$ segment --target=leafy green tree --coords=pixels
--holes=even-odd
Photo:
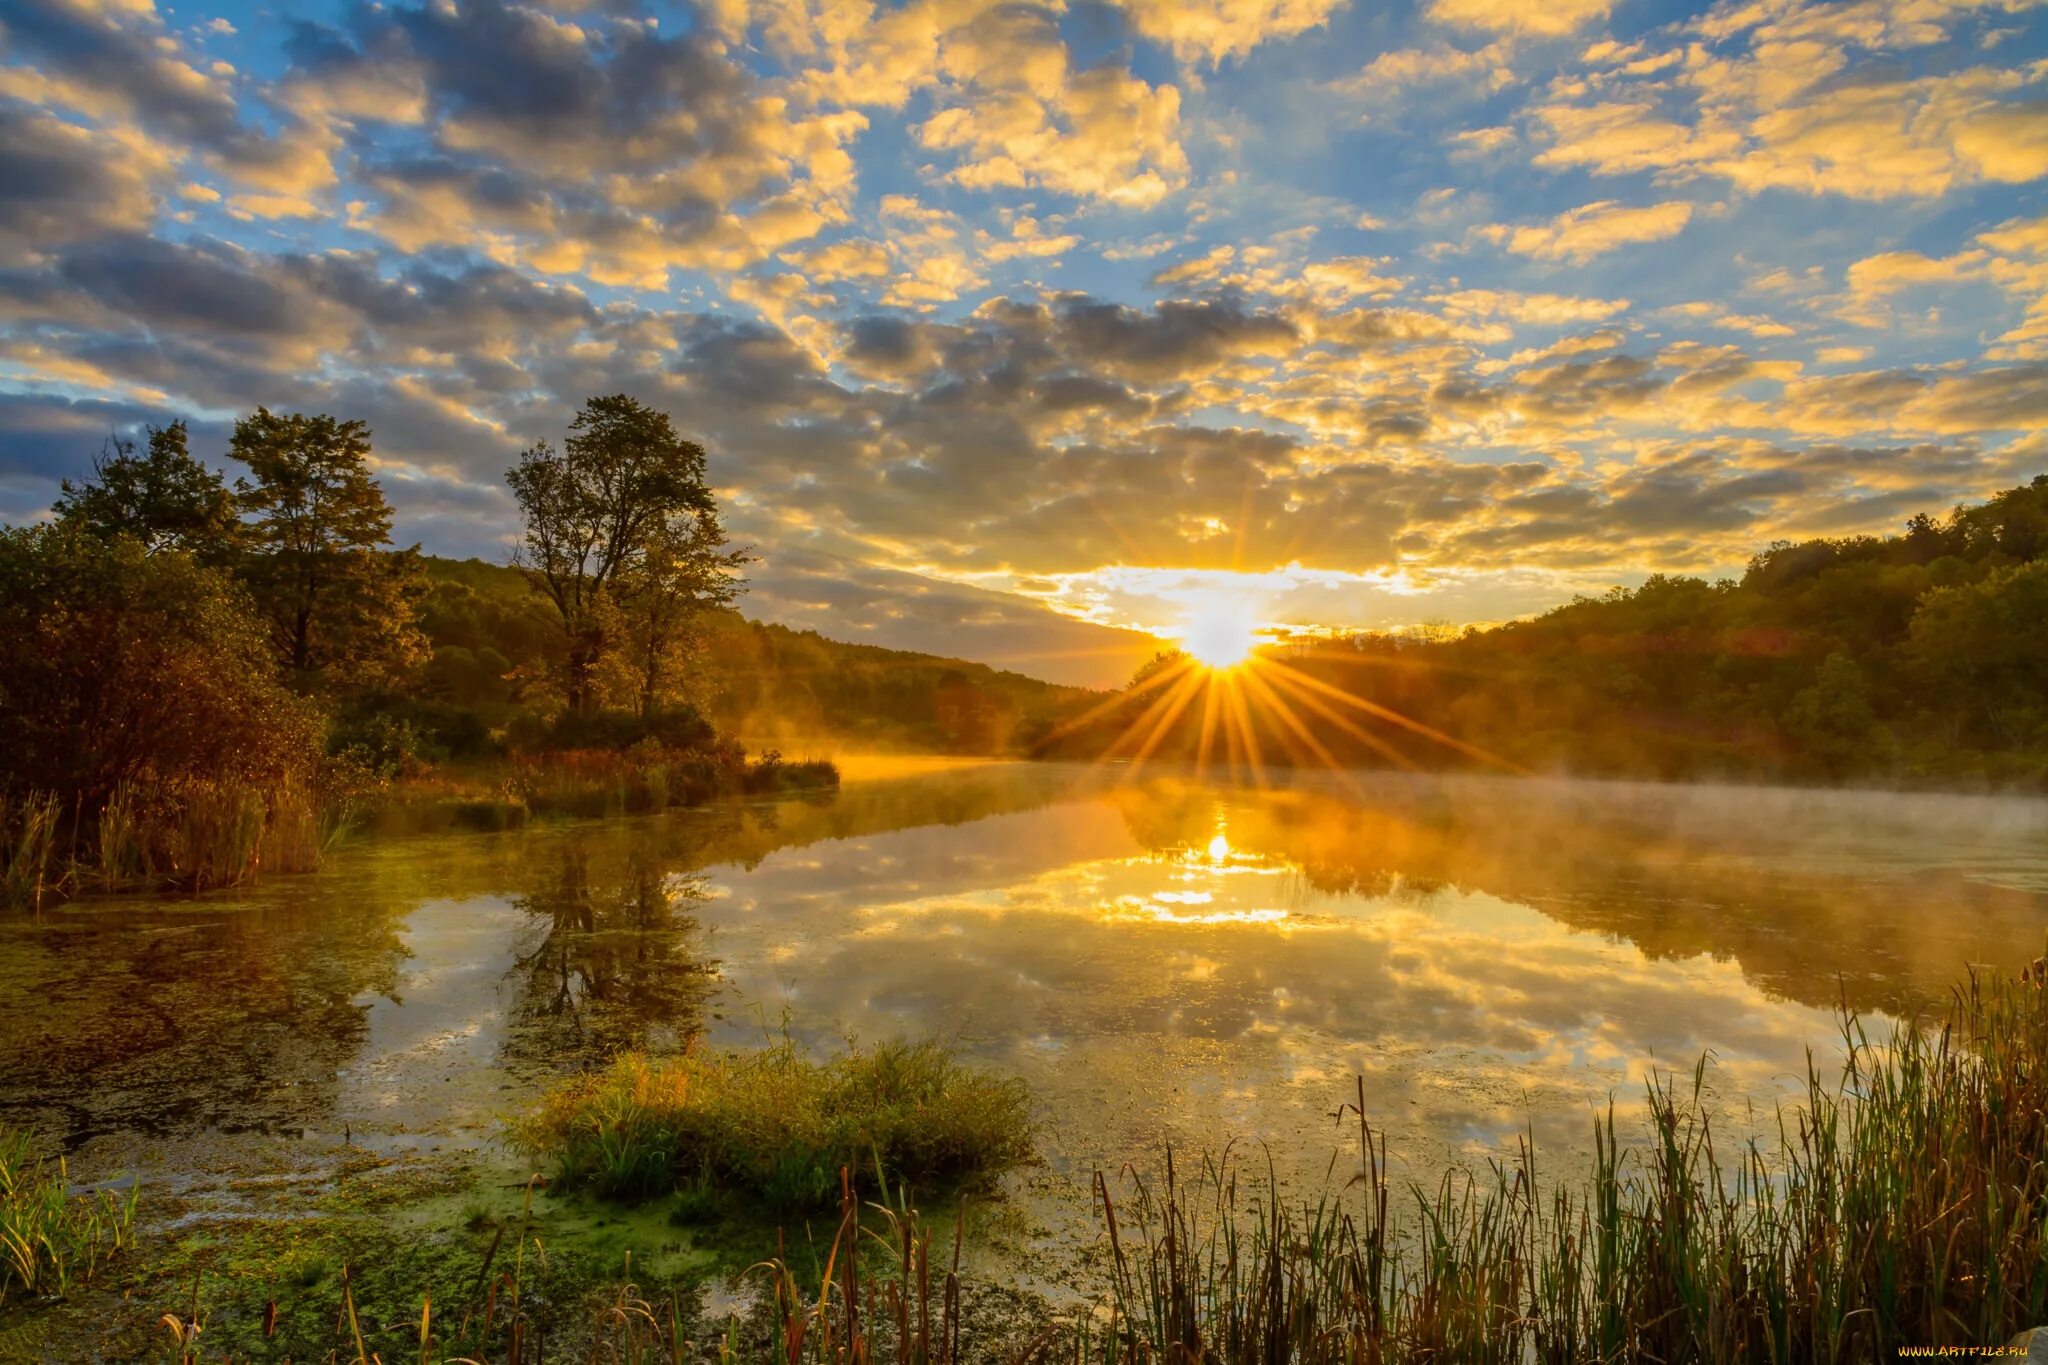
[[[279,663],[300,684],[371,685],[394,681],[424,655],[424,642],[416,623],[415,601],[422,588],[415,551],[388,554],[393,513],[369,467],[370,433],[362,421],[339,421],[327,415],[275,414],[261,407],[236,424],[229,452],[251,470],[236,486],[254,552],[245,562],[244,575],[269,619]]]
[[[589,399],[574,420],[559,452],[544,440],[523,451],[507,478],[524,516],[524,538],[515,560],[552,604],[564,638],[562,689],[568,709],[577,715],[593,710],[599,698],[598,673],[608,650],[614,648],[632,581],[649,575],[649,552],[680,517],[715,516],[715,504],[705,482],[705,453],[700,445],[679,436],[669,416],[623,394]]]
[[[1912,621],[1910,648],[1928,688],[1928,702],[1957,721],[1968,734],[2007,746],[2021,746],[2048,738],[2048,564],[2046,559],[2000,568],[1975,583],[1936,589],[1927,593]]]
[[[1785,727],[1816,767],[1834,777],[1875,766],[1874,761],[1888,750],[1866,676],[1853,658],[1839,651],[1830,654],[1817,671],[1814,682],[1795,696],[1785,714]]]
[[[60,521],[105,540],[122,534],[132,536],[149,552],[170,548],[185,550],[210,563],[224,563],[237,549],[241,530],[234,498],[221,475],[190,455],[186,423],[174,421],[165,427],[149,427],[146,452],[138,455],[134,442],[114,436],[95,460],[92,478],[77,485],[66,479],[54,509]]]

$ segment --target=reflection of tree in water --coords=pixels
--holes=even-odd
[[[514,1059],[555,1063],[597,1060],[629,1047],[678,1047],[700,1028],[703,1003],[716,977],[716,964],[698,951],[699,923],[691,907],[704,897],[701,880],[687,875],[678,856],[642,846],[609,857],[581,842],[564,846],[547,882],[512,903],[531,917],[528,939],[520,945],[513,974],[520,981],[506,1050]]]

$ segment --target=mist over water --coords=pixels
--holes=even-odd
[[[2048,931],[2048,804],[1992,798],[1305,773],[1234,787],[1175,771],[892,760],[852,764],[839,794],[506,833],[386,839],[347,849],[316,875],[200,899],[84,902],[0,928],[0,1117],[63,1143],[85,1173],[141,1165],[172,1181],[202,1168],[311,1161],[339,1137],[387,1153],[474,1151],[496,1160],[498,1123],[550,1080],[625,1047],[750,1046],[786,1031],[810,1047],[936,1033],[1033,1087],[1044,1162],[1012,1178],[1011,1247],[1084,1237],[1090,1174],[1240,1143],[1298,1188],[1316,1185],[1351,1134],[1331,1117],[1363,1075],[1369,1115],[1389,1130],[1396,1175],[1432,1183],[1447,1166],[1481,1164],[1532,1132],[1554,1175],[1584,1159],[1593,1113],[1614,1098],[1628,1122],[1651,1070],[1688,1072],[1708,1052],[1707,1101],[1735,1128],[1771,1127],[1774,1102],[1802,1084],[1809,1049],[1830,1076],[1840,1063],[1839,1004],[1884,1021],[1938,1008],[1972,963],[2008,971],[2041,954]]]

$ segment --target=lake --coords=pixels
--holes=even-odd
[[[1596,1110],[1633,1114],[1652,1069],[1686,1073],[1708,1052],[1705,1101],[1729,1123],[1769,1128],[1773,1103],[1802,1085],[1809,1052],[1830,1076],[1840,1067],[1842,1005],[1873,1023],[1936,1008],[1973,963],[2010,971],[2042,953],[2048,930],[2048,804],[2006,799],[1371,775],[1277,774],[1261,789],[1164,770],[851,759],[839,793],[513,831],[362,839],[316,873],[198,899],[94,899],[0,922],[0,1122],[29,1127],[67,1152],[81,1181],[137,1171],[194,1222],[241,1217],[264,1180],[286,1189],[349,1146],[413,1162],[463,1157],[516,1166],[495,1142],[500,1122],[550,1080],[626,1046],[753,1045],[786,1032],[809,1047],[936,1033],[1032,1087],[1043,1161],[1009,1178],[976,1258],[1056,1286],[1065,1250],[1089,1239],[1089,1177],[1236,1144],[1295,1188],[1314,1188],[1356,1131],[1333,1118],[1363,1076],[1368,1116],[1388,1132],[1397,1177],[1423,1181],[1506,1154],[1532,1132],[1553,1173],[1584,1161]]]

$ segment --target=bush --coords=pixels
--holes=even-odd
[[[1020,1080],[998,1078],[963,1064],[942,1043],[892,1043],[814,1063],[788,1042],[755,1054],[700,1053],[657,1059],[638,1052],[621,1055],[604,1072],[578,1079],[549,1094],[514,1133],[523,1148],[556,1161],[563,1180],[612,1195],[643,1196],[685,1185],[737,1191],[777,1207],[823,1207],[838,1199],[841,1167],[881,1171],[892,1182],[958,1181],[999,1171],[1020,1162],[1029,1152],[1028,1097]]]
[[[237,881],[265,868],[296,871],[313,865],[319,848],[319,715],[275,680],[270,644],[241,586],[177,549],[148,550],[132,538],[99,541],[62,525],[0,530],[0,638],[9,641],[8,667],[0,685],[0,834],[7,842],[1,891],[16,902],[89,882],[111,887],[164,880],[194,888]],[[84,854],[83,867],[55,867],[50,821],[28,817],[36,809],[54,810],[66,825],[64,844]]]
[[[55,793],[66,806],[103,802],[123,782],[238,782],[261,786],[292,776],[309,777],[317,760],[318,715],[276,681],[269,643],[245,593],[232,579],[178,551],[147,552],[130,538],[104,542],[58,527],[0,529],[0,638],[9,641],[8,665],[0,693],[0,787]]]

